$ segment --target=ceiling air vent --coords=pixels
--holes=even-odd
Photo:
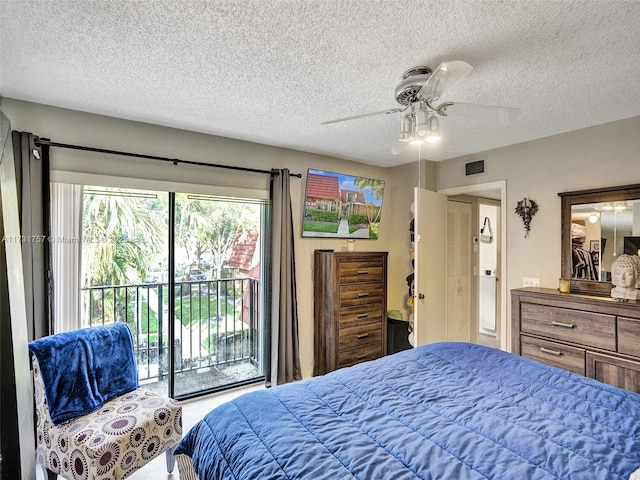
[[[465,175],[467,176],[481,174],[487,173],[485,171],[485,159],[475,161],[471,162],[465,164]]]

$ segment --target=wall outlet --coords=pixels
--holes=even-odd
[[[539,287],[540,285],[540,280],[539,278],[529,277],[523,277],[523,281],[522,283],[523,287]]]

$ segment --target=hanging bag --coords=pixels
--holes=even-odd
[[[480,242],[490,244],[493,240],[493,235],[490,223],[489,217],[485,217],[483,225],[480,231]]]

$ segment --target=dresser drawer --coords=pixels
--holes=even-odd
[[[341,262],[339,269],[339,276],[338,280],[340,284],[344,284],[370,282],[383,282],[384,266],[382,259],[378,261],[363,261]]]
[[[382,323],[381,319],[378,323],[368,324],[345,328],[341,328],[339,331],[339,349],[341,350],[371,343],[381,342],[382,338]]]
[[[592,352],[587,352],[586,357],[586,366],[587,376],[620,388],[640,393],[640,362],[608,355],[605,355]]]
[[[527,336],[523,335],[521,338],[521,355],[526,357],[582,375],[585,375],[585,350]]]
[[[364,283],[366,284],[345,285],[341,285],[339,289],[339,295],[340,307],[353,306],[374,303],[383,303],[384,291],[382,283]]]
[[[382,303],[373,303],[371,304],[361,305],[350,307],[341,308],[339,311],[339,328],[346,328],[367,323],[378,322],[382,320],[384,313],[382,307]]]
[[[640,319],[635,319],[623,317],[618,317],[618,352],[630,355],[640,356]]]
[[[369,360],[373,360],[382,356],[382,346],[379,342],[378,344],[372,344],[340,351],[339,356],[338,368],[346,367]]]
[[[521,332],[536,334],[583,345],[615,351],[616,347],[616,316],[528,303],[521,303]]]

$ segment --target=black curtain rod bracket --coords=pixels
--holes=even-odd
[[[229,165],[208,163],[204,162],[185,160],[174,158],[120,151],[99,148],[53,142],[49,139],[36,137],[35,142],[35,146],[46,146],[93,152],[106,154],[123,156],[169,162],[176,166],[179,164],[183,164],[226,169],[249,172],[273,175],[275,169],[270,170],[265,170]],[[291,177],[303,178],[301,174],[290,173]]]

